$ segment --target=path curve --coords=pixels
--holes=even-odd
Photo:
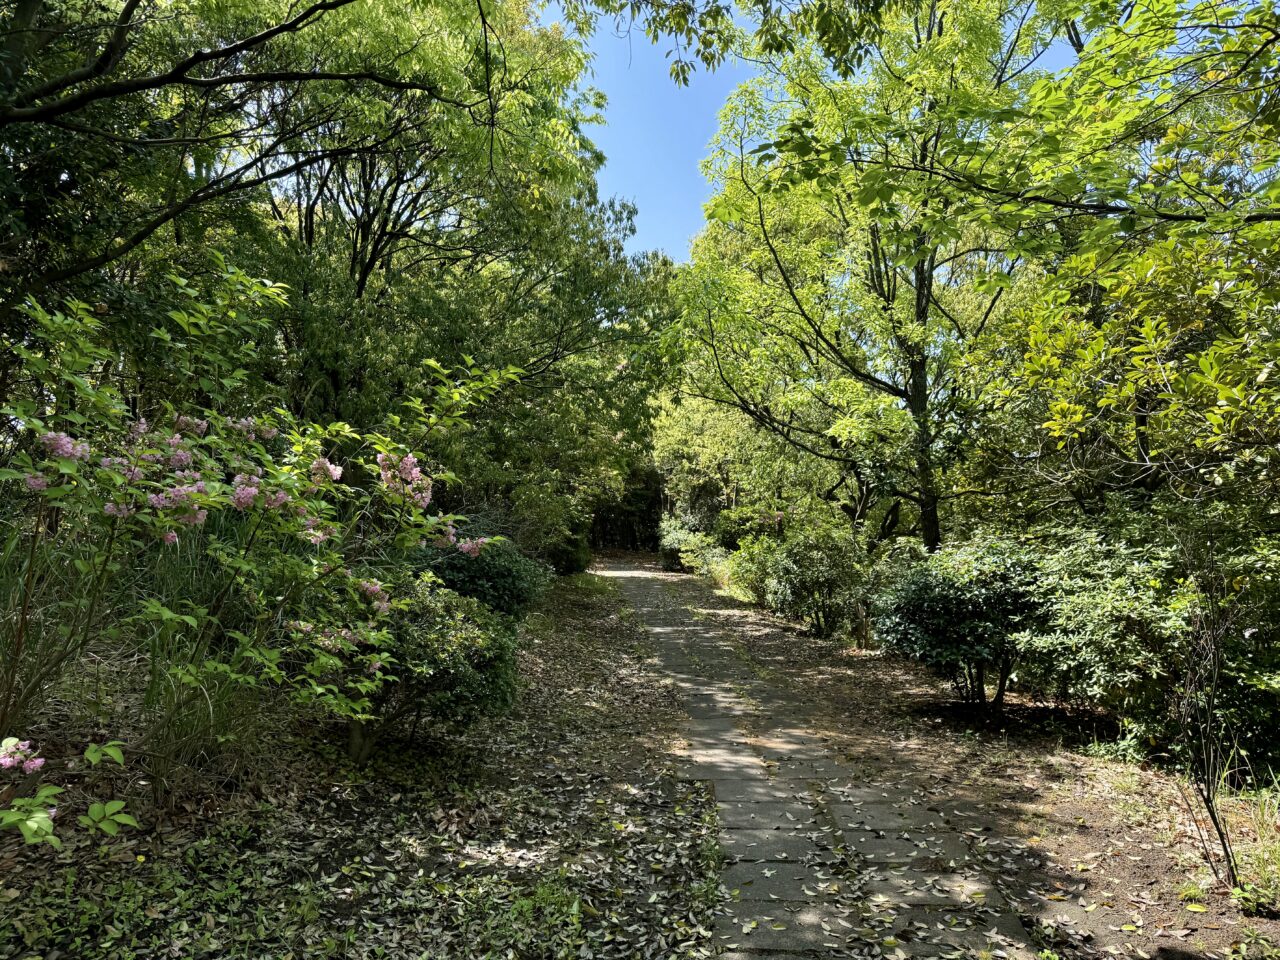
[[[683,777],[710,782],[717,802],[727,904],[713,934],[725,960],[772,957],[1009,958],[1032,960],[1036,952],[1026,930],[998,889],[960,827],[962,813],[935,799],[925,799],[906,788],[859,782],[852,767],[814,730],[805,706],[761,676],[736,651],[732,629],[709,622],[684,603],[673,582],[683,576],[663,573],[654,564],[632,558],[603,562],[594,572],[617,581],[624,599],[654,639],[655,655],[681,695],[688,718],[679,763]]]

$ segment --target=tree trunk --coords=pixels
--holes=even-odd
[[[375,744],[376,734],[370,726],[359,720],[350,720],[348,728],[348,755],[350,760],[359,765],[365,764],[371,755]]]

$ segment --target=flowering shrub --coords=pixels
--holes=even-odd
[[[41,757],[32,749],[31,741],[20,741],[15,737],[9,737],[0,743],[0,769],[17,770],[19,767],[24,774],[34,774],[46,763],[45,759]]]
[[[510,372],[451,374],[440,369],[441,387],[430,401],[412,400],[377,431],[358,433],[347,425],[304,422],[278,408],[245,406],[254,398],[245,371],[228,365],[233,343],[248,344],[262,326],[253,311],[284,302],[281,290],[229,270],[204,305],[179,281],[189,302],[157,339],[197,388],[174,387],[184,405],[124,396],[99,315],[84,304],[69,303],[65,312],[27,308],[34,332],[22,344],[6,344],[23,359],[26,389],[3,410],[14,451],[0,471],[5,507],[0,568],[0,735],[8,735],[33,715],[64,668],[96,645],[135,644],[169,693],[133,746],[155,747],[171,724],[215,686],[277,686],[318,715],[357,721],[373,717],[385,689],[397,682],[394,635],[387,629],[398,599],[368,571],[410,547],[444,540],[467,554],[478,554],[485,542],[458,537],[459,518],[431,512],[433,484],[423,447],[461,424],[464,412],[512,378]],[[164,577],[133,575],[139,567],[187,572],[199,580],[163,585]],[[118,820],[119,809],[87,814],[97,830]],[[22,766],[40,759],[15,748],[4,755]]]

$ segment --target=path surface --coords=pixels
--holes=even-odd
[[[731,898],[714,931],[725,960],[774,957],[1005,957],[1029,960],[1036,955],[1026,930],[992,882],[980,854],[969,846],[973,814],[920,796],[907,787],[864,783],[813,728],[804,705],[760,677],[736,651],[732,629],[712,624],[685,606],[668,576],[638,562],[615,561],[597,571],[618,581],[623,595],[653,637],[658,657],[683,697],[689,719],[681,762],[685,777],[711,782],[721,820],[722,880]]]

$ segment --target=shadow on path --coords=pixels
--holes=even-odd
[[[721,624],[691,611],[673,581],[684,579],[632,558],[604,562],[595,572],[617,580],[624,597],[654,639],[658,656],[682,697],[689,719],[681,760],[683,776],[712,784],[720,817],[724,885],[730,899],[714,933],[727,958],[782,956],[930,958],[977,957],[1035,958],[1032,940],[998,881],[1009,860],[997,827],[986,819],[975,799],[962,791],[936,792],[916,785],[929,777],[907,745],[884,742],[893,777],[872,775],[819,731],[809,708],[738,653],[731,607]]]

